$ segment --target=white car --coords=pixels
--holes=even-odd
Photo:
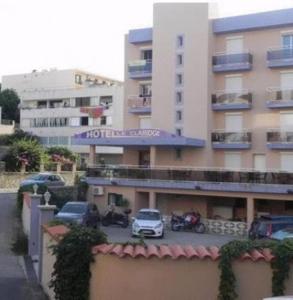
[[[132,218],[133,221],[132,226],[132,236],[142,236],[140,235],[147,236],[163,238],[164,234],[164,228],[163,219],[161,214],[159,210],[153,209],[141,209],[135,218]]]

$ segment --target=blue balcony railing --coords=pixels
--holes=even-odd
[[[239,71],[243,71],[250,70],[252,69],[253,58],[251,54],[249,53],[233,53],[229,54],[220,54],[213,56],[213,71],[216,72]]]
[[[287,149],[293,149],[293,129],[291,132],[290,130],[286,131],[278,129],[273,129],[267,132],[267,144],[268,148],[273,149],[282,149],[286,150]]]
[[[135,79],[150,78],[152,75],[152,60],[137,60],[129,63],[128,68],[129,77],[133,79]]]
[[[288,88],[284,89],[280,88],[269,88],[268,91],[268,97],[266,102],[266,106],[269,108],[279,108],[277,109],[284,108],[292,108],[293,106],[293,88],[289,89]]]
[[[251,146],[251,139],[252,137],[251,132],[244,131],[238,132],[227,132],[215,131],[217,132],[212,132],[211,140],[214,149],[249,149]]]
[[[292,67],[293,65],[293,48],[291,48],[285,47],[287,48],[282,48],[272,49],[267,52],[267,61],[268,67],[272,68],[283,67]]]
[[[152,97],[148,95],[144,96],[130,96],[128,99],[128,110],[130,113],[139,114],[146,114],[151,113],[151,101]]]
[[[250,109],[252,106],[252,94],[247,91],[243,90],[241,91],[228,91],[218,92],[212,95],[212,109],[217,111],[224,110],[233,110],[246,109]]]

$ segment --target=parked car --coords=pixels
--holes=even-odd
[[[164,228],[163,219],[161,214],[159,210],[153,209],[141,209],[138,213],[133,219],[132,228],[132,236],[138,236],[142,235],[146,236],[163,238],[164,236]]]
[[[46,172],[48,173],[40,173],[29,177],[21,182],[20,185],[22,187],[24,186],[37,184],[39,185],[43,184],[49,187],[54,186],[63,186],[65,185],[65,181],[64,180],[60,175],[52,173]]]
[[[272,234],[282,229],[293,226],[293,216],[275,216],[269,215],[267,216],[263,216],[253,221],[249,230],[249,237],[250,239],[254,239],[271,238]]]
[[[288,227],[280,230],[272,234],[271,237],[273,239],[283,241],[281,240],[288,239],[293,239],[293,225],[290,227]]]
[[[60,220],[66,223],[73,224],[77,224],[84,225],[89,227],[98,228],[100,220],[100,216],[98,208],[96,204],[85,202],[81,202],[75,201],[77,202],[67,202],[63,207],[57,214],[54,219]]]

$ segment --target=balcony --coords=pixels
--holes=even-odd
[[[216,132],[212,132],[211,141],[212,139],[212,145],[214,149],[249,149],[251,146],[251,132],[244,131],[238,132],[232,132],[214,131]]]
[[[265,172],[261,172],[253,170],[236,170],[214,169],[179,168],[165,167],[164,166],[156,167],[124,166],[126,165],[112,166],[93,166],[87,169],[87,181],[89,184],[102,185],[132,187],[148,188],[181,189],[197,191],[218,191],[268,193],[287,194],[292,192],[293,177],[293,173],[276,171]]]
[[[151,96],[130,96],[128,99],[128,109],[129,113],[140,114],[147,114],[151,113]]]
[[[266,107],[274,109],[275,108],[279,109],[282,108],[292,108],[293,106],[293,88],[291,89],[271,88],[269,88],[268,91],[268,99],[266,103]]]
[[[271,130],[267,132],[267,145],[269,149],[279,149],[284,150],[289,149],[293,149],[293,130],[291,131],[285,131],[278,129],[271,129]]]
[[[252,65],[253,59],[251,54],[249,53],[236,53],[231,54],[223,53],[225,54],[220,54],[213,56],[213,71],[216,73],[220,72],[239,71],[248,71],[252,69]]]
[[[293,65],[293,48],[284,48],[280,47],[278,48],[274,48],[267,51],[267,64],[269,68],[275,68],[292,67]]]
[[[137,61],[133,61],[129,62],[128,67],[129,78],[134,79],[144,79],[151,78],[152,74],[152,60],[135,60]]]
[[[246,90],[241,90],[243,91],[221,91],[216,93],[212,95],[212,109],[215,111],[238,110],[242,110],[251,109],[252,105],[252,94]]]

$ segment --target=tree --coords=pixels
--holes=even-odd
[[[76,153],[75,155],[72,151],[65,147],[55,146],[53,147],[51,147],[46,150],[47,154],[50,156],[53,161],[59,161],[64,163],[69,162],[74,163],[72,162],[76,162],[77,158]]]
[[[10,147],[8,154],[4,158],[6,165],[6,171],[20,171],[22,163],[26,163],[26,171],[39,171],[40,163],[46,160],[46,155],[42,146],[35,140],[24,138],[19,140],[14,141]]]
[[[0,95],[0,105],[2,108],[2,119],[14,120],[17,123],[19,123],[20,117],[20,113],[19,108],[20,100],[17,94],[14,90],[10,89],[4,89],[6,90],[1,90]]]

